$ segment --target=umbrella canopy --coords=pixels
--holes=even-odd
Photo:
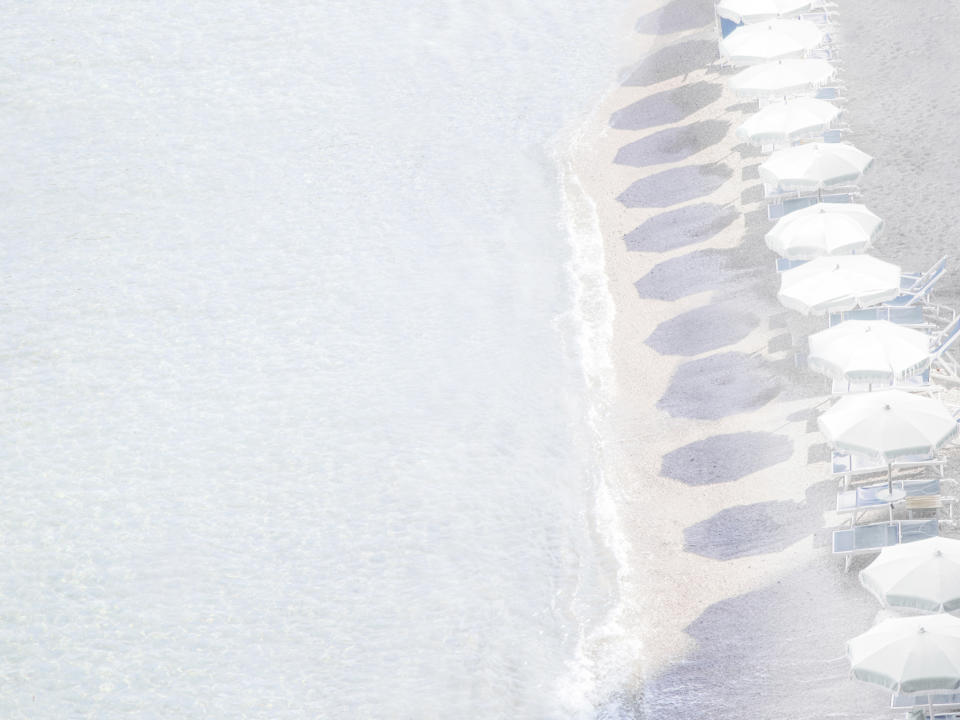
[[[765,237],[766,245],[783,257],[796,260],[807,260],[826,255],[841,255],[864,251],[869,248],[883,228],[883,221],[861,204],[845,203],[819,203],[812,206],[783,215]]]
[[[818,258],[781,273],[781,287],[777,297],[783,305],[807,315],[817,315],[872,305],[898,297],[900,287],[900,266],[879,260],[869,255],[848,255]]]
[[[740,139],[756,144],[791,142],[797,139],[822,134],[836,119],[842,110],[827,102],[813,98],[797,98],[786,102],[772,104],[762,109],[737,128],[736,133]]]
[[[876,559],[860,573],[860,582],[887,606],[905,607],[931,612],[949,612],[960,608],[960,540],[938,537],[932,537],[923,540],[884,548]]]
[[[817,190],[827,187],[858,181],[872,162],[873,158],[855,147],[845,143],[826,143],[814,142],[775,151],[758,169],[761,180],[784,190]]]
[[[809,336],[808,367],[833,379],[870,383],[888,383],[920,373],[930,365],[929,336],[923,332],[901,326],[885,320],[866,321],[849,320]]]
[[[785,58],[800,57],[805,52],[818,46],[822,40],[822,33],[813,22],[799,20],[776,20],[740,27],[719,42],[719,51],[722,58],[735,65],[752,65]]]
[[[739,23],[749,24],[800,13],[810,8],[813,0],[720,0],[716,8],[717,16]]]
[[[818,418],[818,427],[830,445],[839,451],[878,457],[888,463],[906,455],[932,455],[938,448],[957,435],[957,422],[939,400],[897,390],[886,390],[877,392],[848,395]]]
[[[930,691],[946,691],[960,688],[960,620],[946,614],[889,619],[847,642],[847,656],[851,665],[851,674],[857,679],[876,684],[898,693],[920,693]]]
[[[729,87],[740,96],[757,98],[764,97],[793,95],[812,91],[832,78],[836,72],[833,66],[824,59],[786,59],[748,67],[730,78]]]

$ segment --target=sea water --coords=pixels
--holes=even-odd
[[[433,0],[405,3],[276,0],[66,4],[39,0],[6,8],[0,68],[3,298],[0,425],[3,496],[0,517],[0,713],[3,717],[498,718],[590,718],[618,682],[590,640],[609,625],[618,598],[614,511],[605,499],[593,425],[605,387],[604,344],[611,312],[602,281],[602,251],[588,205],[564,165],[564,143],[598,98],[616,79],[615,49],[625,34],[626,1],[541,3],[524,0]]]

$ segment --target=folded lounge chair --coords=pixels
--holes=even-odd
[[[849,569],[851,558],[856,555],[879,552],[883,548],[937,536],[939,535],[939,522],[936,518],[920,520],[903,520],[863,525],[834,531],[832,541],[833,554],[843,556],[845,561],[845,570]]]

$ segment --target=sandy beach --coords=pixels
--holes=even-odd
[[[604,428],[604,463],[630,546],[623,621],[643,637],[643,665],[637,669],[640,694],[628,700],[638,717],[872,718],[888,714],[889,693],[849,680],[844,641],[872,626],[881,608],[858,584],[856,571],[871,559],[855,563],[848,574],[830,552],[830,531],[842,522],[834,513],[836,481],[828,478],[828,451],[814,423],[830,392],[825,379],[796,368],[794,353],[809,332],[825,327],[825,318],[802,318],[777,304],[774,258],[762,239],[769,227],[756,168],[761,159],[757,149],[739,143],[733,131],[757,107],[732,95],[724,81],[734,71],[718,69],[712,1],[675,0],[636,20],[637,63],[621,71],[622,82],[598,110],[576,163],[577,173],[597,205],[616,315],[613,340],[617,393]],[[938,22],[930,17],[902,19],[902,7],[883,1],[866,9],[844,2],[835,17],[849,141],[875,156],[875,168],[863,186],[863,201],[886,220],[889,231],[874,253],[909,270],[925,268],[947,250],[956,207],[937,202],[934,225],[922,223],[930,187],[953,187],[958,181],[954,164],[936,157],[941,124],[917,107],[938,94],[936,81],[910,87],[905,63],[883,81],[875,69],[898,63],[904,54],[915,64],[924,33]],[[941,25],[934,36],[934,53],[946,54],[948,32]],[[957,9],[938,2],[940,20],[956,24]],[[911,127],[910,145],[903,144],[903,127]]]

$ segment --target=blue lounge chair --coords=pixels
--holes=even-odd
[[[765,194],[765,198],[772,201],[767,208],[768,220],[776,220],[791,212],[823,202],[850,203],[855,201],[854,193],[835,193],[823,196],[818,200],[816,194],[801,196],[795,191],[778,193],[772,191],[770,195]]]
[[[930,293],[944,273],[948,256],[944,256],[926,271],[915,278],[909,275],[903,276],[901,285],[902,291],[899,296],[882,304],[890,307],[905,307],[920,305],[929,300]]]
[[[915,375],[888,383],[854,383],[849,381],[837,380],[832,381],[831,390],[832,394],[836,395],[887,389],[898,389],[906,392],[925,393],[932,393],[942,391],[943,387],[931,384],[931,372],[928,366],[924,371]]]
[[[929,711],[925,708],[918,708],[908,711],[904,720],[960,720],[960,708],[955,708],[939,712],[935,707],[934,711],[935,715],[931,718]],[[921,698],[926,696],[917,696]]]
[[[829,318],[829,325],[833,326],[847,320],[886,320],[911,328],[930,330],[935,326],[924,318],[923,308],[917,304],[904,307],[881,306],[830,313]]]
[[[833,531],[832,554],[843,556],[845,561],[845,569],[848,570],[852,557],[856,555],[879,552],[882,548],[915,541],[939,535],[939,521],[935,518],[922,520],[902,520],[864,525]]]
[[[933,370],[933,377],[938,381],[960,384],[960,362],[951,351],[960,336],[960,314],[935,338],[936,345],[931,351],[931,363]]]
[[[862,455],[839,453],[833,450],[831,462],[831,477],[838,478],[843,478],[845,489],[855,478],[867,479],[871,476],[888,474],[888,466],[877,459]],[[913,455],[898,458],[892,465],[893,470],[915,469],[929,467],[935,469],[940,477],[944,476],[945,460],[938,456],[924,455]]]
[[[960,692],[954,693],[941,693],[933,694],[931,698],[927,695],[918,695],[893,693],[891,697],[891,709],[910,711],[926,711],[932,701],[935,712],[942,710],[947,711],[960,709]],[[927,712],[926,717],[930,717]]]
[[[890,504],[888,500],[881,499],[879,493],[887,489],[889,484],[882,482],[850,490],[845,490],[838,493],[836,510],[837,514],[851,514],[851,526],[856,525],[865,513],[871,510],[885,509]],[[901,489],[905,491],[907,498],[924,497],[940,497],[940,477],[932,478],[915,478],[904,480],[898,483]]]

